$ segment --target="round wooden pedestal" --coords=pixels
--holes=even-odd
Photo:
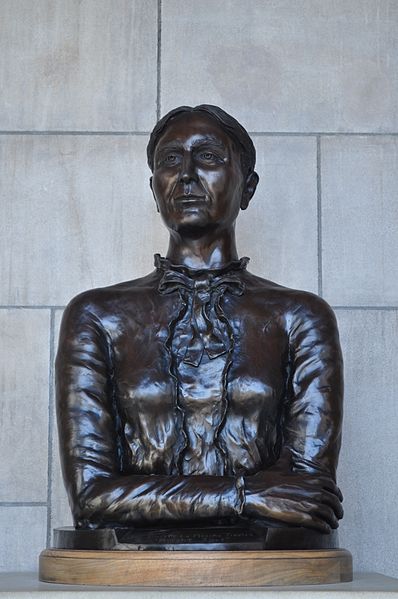
[[[45,582],[84,585],[97,585],[165,587],[238,587],[273,585],[294,585],[348,582],[352,580],[352,557],[348,551],[340,549],[320,550],[200,551],[117,551],[48,549],[41,552],[39,566],[39,579]]]

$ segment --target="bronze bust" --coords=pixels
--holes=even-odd
[[[343,514],[341,493],[336,484],[336,468],[340,446],[343,384],[341,351],[334,313],[324,300],[311,293],[289,289],[250,273],[247,269],[248,258],[238,259],[235,241],[235,223],[240,209],[246,209],[256,189],[255,150],[249,135],[235,119],[216,106],[177,107],[156,124],[148,145],[148,163],[153,173],[150,184],[158,210],[171,236],[166,258],[155,255],[155,270],[143,278],[85,292],[73,299],[64,313],[56,363],[57,414],[63,472],[76,529],[155,528],[255,524],[272,532],[268,547],[291,546],[314,547],[333,546],[336,542],[333,532]]]

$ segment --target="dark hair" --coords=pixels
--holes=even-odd
[[[169,112],[158,121],[151,133],[147,148],[147,158],[149,167],[153,172],[154,164],[154,155],[157,144],[160,138],[172,119],[182,114],[186,113],[203,112],[211,116],[236,144],[240,152],[241,164],[244,175],[248,174],[254,170],[256,158],[256,152],[252,141],[246,130],[237,120],[220,108],[213,105],[203,104],[194,107],[186,106],[181,106],[174,109]]]

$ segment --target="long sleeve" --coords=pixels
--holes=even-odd
[[[335,316],[330,307],[322,299],[311,295],[305,306],[296,310],[292,317],[290,332],[290,376],[283,434],[283,445],[291,452],[294,468],[310,472],[322,472],[335,478],[341,439],[343,388],[343,364]]]
[[[123,474],[121,469],[122,449],[117,433],[119,423],[114,404],[113,367],[110,349],[110,341],[93,304],[83,294],[71,302],[64,313],[56,362],[56,398],[61,460],[64,478],[76,527],[92,527],[120,525],[137,525],[174,520],[191,520],[234,516],[239,510],[241,501],[234,477],[198,476],[138,475]]]
[[[343,366],[338,333],[334,314],[328,305],[318,297],[305,294],[303,303],[287,315],[286,319],[289,342],[289,351],[286,386],[286,394],[281,421],[281,446],[279,458],[274,465],[251,476],[244,477],[245,499],[243,515],[264,520],[271,526],[279,525],[302,526],[315,529],[320,532],[328,532],[338,526],[338,519],[342,517],[341,494],[335,483],[336,471],[341,438],[343,380]]]

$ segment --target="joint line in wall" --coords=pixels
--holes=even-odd
[[[162,27],[162,5],[161,0],[158,0],[157,7],[157,64],[157,86],[156,93],[157,91],[156,100],[156,112],[157,120],[159,120],[161,115],[161,49]]]
[[[322,259],[322,199],[321,176],[321,140],[320,136],[317,136],[316,165],[317,191],[317,246],[318,268],[318,294],[322,297],[323,289],[323,282]]]
[[[53,380],[54,372],[55,336],[55,309],[52,308],[50,314],[49,356],[49,368],[48,372],[49,376],[48,414],[48,456],[47,479],[47,531],[46,533],[47,547],[50,547],[51,543],[52,506],[52,480],[53,474],[52,470],[53,462],[52,454],[53,450],[53,431],[54,409],[54,384]]]

